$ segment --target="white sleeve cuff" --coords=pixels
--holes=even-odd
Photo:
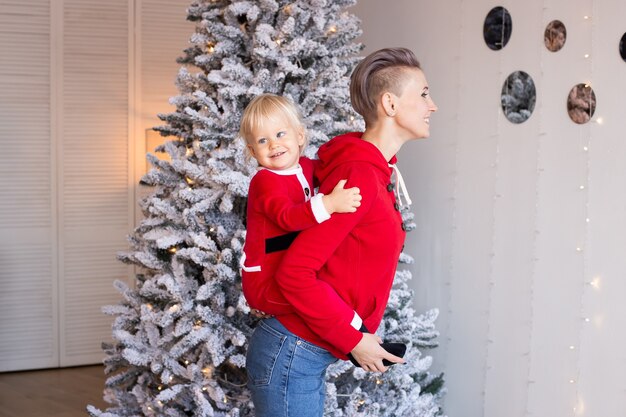
[[[242,252],[242,255],[240,259],[240,266],[243,271],[248,272],[260,272],[261,270],[261,265],[257,266],[247,267],[245,265],[246,256],[245,252]]]
[[[351,326],[357,330],[360,330],[363,322],[359,315],[358,315],[355,310],[354,315],[354,316],[350,324],[351,324]]]
[[[318,223],[321,223],[327,220],[331,217],[324,206],[322,198],[325,194],[319,193],[314,196],[310,199],[312,211],[315,218]]]

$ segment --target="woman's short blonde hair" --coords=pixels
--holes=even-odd
[[[267,119],[278,114],[285,116],[292,127],[298,131],[303,133],[305,137],[305,142],[301,149],[301,153],[307,145],[307,136],[302,116],[298,108],[292,101],[285,97],[272,94],[263,94],[254,98],[248,105],[244,111],[240,124],[239,135],[249,144],[253,139],[253,132],[264,124]]]

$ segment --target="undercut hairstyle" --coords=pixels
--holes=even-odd
[[[400,96],[408,76],[408,69],[421,69],[420,64],[412,51],[406,48],[385,48],[374,52],[365,57],[355,68],[351,76],[350,89],[351,104],[356,112],[363,116],[367,127],[377,120],[377,103],[381,95],[386,92],[390,92],[396,95]]]
[[[305,137],[305,143],[300,150],[302,152],[306,146],[308,141],[304,122],[301,114],[297,106],[289,99],[285,97],[272,94],[264,94],[254,97],[244,111],[240,124],[239,134],[249,145],[254,139],[253,134],[254,130],[262,127],[269,118],[279,115],[285,116],[291,126],[298,131],[302,131]]]

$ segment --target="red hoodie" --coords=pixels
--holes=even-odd
[[[350,133],[333,139],[319,149],[320,166],[316,174],[321,184],[320,192],[328,194],[340,179],[347,179],[346,188],[358,186],[362,196],[362,204],[355,213],[334,214],[330,220],[302,231],[288,250],[276,274],[277,283],[286,299],[295,308],[295,313],[277,316],[278,320],[294,334],[329,351],[342,360],[362,339],[362,333],[351,326],[355,312],[363,319],[363,323],[370,332],[375,332],[381,321],[388,299],[405,235],[401,217],[391,182],[392,169],[378,148],[360,138],[361,133]],[[395,155],[389,163],[395,163]]]

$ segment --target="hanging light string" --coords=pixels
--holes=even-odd
[[[543,143],[547,136],[544,123],[543,110],[544,104],[543,100],[537,100],[536,105],[535,112],[538,119],[537,126],[538,130],[536,152],[536,163],[535,167],[536,173],[535,186],[534,231],[532,239],[532,254],[530,278],[529,299],[530,308],[529,321],[531,324],[529,335],[527,357],[527,384],[524,401],[525,407],[525,415],[532,415],[529,405],[530,392],[532,380],[531,379],[531,351],[533,344],[533,332],[532,327],[535,322],[535,300],[537,272],[539,257],[538,237],[539,233],[538,227],[539,209],[539,197],[540,193],[539,186],[541,182],[544,169],[542,165],[543,159]],[[541,84],[537,86],[536,90],[540,91],[545,79],[544,59],[549,55],[546,52],[546,48],[540,48],[539,57],[539,75],[538,79]],[[543,0],[542,5],[541,21],[543,26],[547,20],[546,12],[547,8],[545,0]]]
[[[444,327],[442,330],[442,334],[446,335],[446,350],[452,340],[451,336],[451,328],[452,306],[453,295],[452,286],[452,282],[455,272],[455,253],[457,247],[455,235],[458,228],[457,207],[459,185],[458,182],[459,177],[458,173],[459,159],[459,134],[460,118],[459,109],[462,95],[461,88],[461,78],[463,74],[462,67],[461,51],[463,46],[464,34],[464,26],[463,17],[466,16],[465,9],[465,0],[460,0],[460,5],[458,39],[458,48],[455,55],[456,65],[456,86],[456,107],[454,115],[454,134],[450,136],[454,138],[452,153],[454,157],[453,162],[452,182],[451,211],[451,228],[450,253],[446,280],[444,288],[448,288],[447,295],[447,318],[444,322]]]
[[[494,139],[495,151],[494,160],[491,165],[494,180],[493,184],[494,188],[493,203],[491,215],[491,247],[488,272],[489,280],[487,302],[488,307],[486,332],[487,338],[487,345],[485,351],[484,368],[482,386],[486,388],[489,366],[488,366],[490,354],[494,341],[491,336],[493,327],[492,322],[493,292],[495,285],[494,266],[496,255],[496,218],[497,202],[501,196],[499,192],[499,186],[500,178],[499,174],[500,160],[500,143],[502,120],[500,113],[506,118],[505,110],[500,105],[495,108],[496,114],[496,133],[490,135],[490,139]],[[504,78],[504,74],[503,70],[504,64],[504,48],[506,32],[505,24],[509,20],[505,18],[508,13],[508,2],[503,6],[502,23],[502,28],[500,42],[501,48],[498,53],[499,55],[499,74],[498,79],[508,86],[508,80]],[[486,400],[485,389],[482,390],[482,397],[483,409],[487,407]]]
[[[595,109],[595,100],[592,100],[592,94],[589,94],[589,122],[580,130],[579,141],[579,146],[582,153],[582,178],[580,189],[585,192],[584,199],[584,218],[580,220],[583,222],[583,246],[579,248],[582,252],[582,265],[583,275],[580,305],[580,322],[578,340],[578,350],[573,345],[568,348],[577,351],[577,364],[574,376],[570,383],[575,384],[575,403],[572,409],[572,416],[579,416],[585,414],[584,402],[580,389],[580,383],[582,352],[583,335],[590,320],[586,315],[585,306],[588,290],[588,284],[597,285],[597,281],[587,282],[591,275],[589,265],[589,253],[588,249],[589,241],[589,224],[591,220],[589,214],[590,154],[593,137],[594,125],[592,119],[592,109]],[[586,15],[582,18],[587,22],[586,28],[589,32],[590,44],[590,50],[584,57],[589,60],[589,80],[586,85],[592,90],[593,84],[593,68],[595,48],[594,18],[598,15],[594,1],[590,0],[591,16]]]

